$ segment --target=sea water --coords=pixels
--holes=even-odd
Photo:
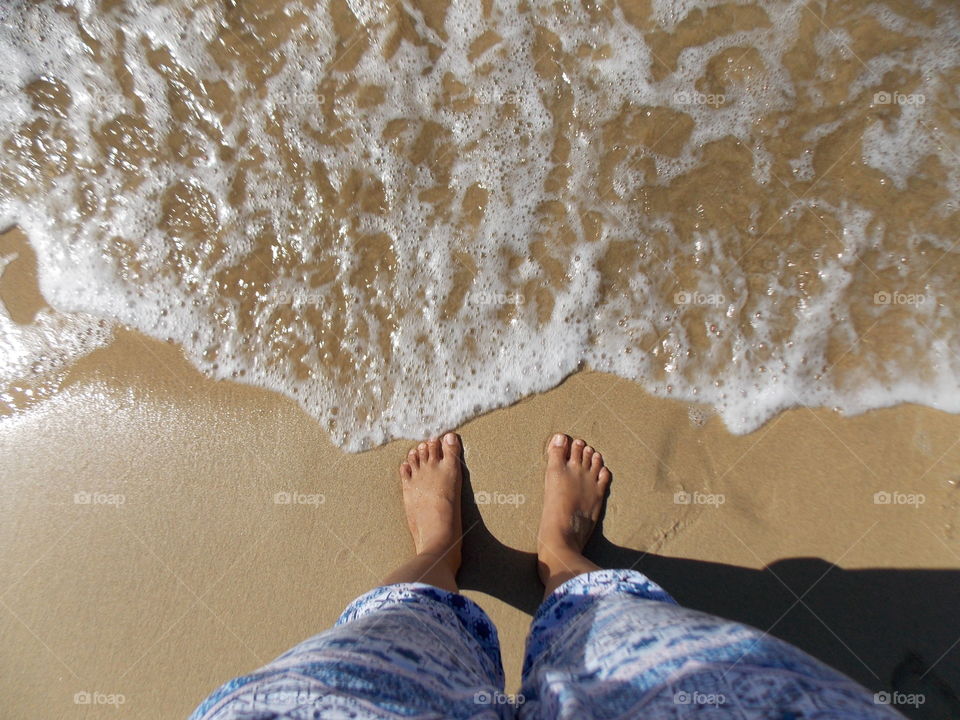
[[[712,407],[732,432],[748,433],[788,406],[827,406],[851,413],[907,401],[960,412],[960,336],[956,279],[960,272],[960,8],[952,2],[622,0],[571,2],[283,0],[8,0],[0,12],[0,225],[22,227],[36,256],[45,307],[27,323],[0,312],[3,400],[13,407],[17,388],[38,387],[83,354],[108,343],[120,324],[179,344],[202,372],[279,391],[293,398],[349,450],[363,449],[398,436],[423,437],[552,386],[583,365],[635,380],[650,392]]]

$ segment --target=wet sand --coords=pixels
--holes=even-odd
[[[177,341],[209,377],[244,381],[293,396],[341,446],[359,451],[407,434],[431,433],[554,386],[581,363],[639,382],[652,395],[709,403],[735,432],[753,431],[790,404],[862,410],[908,401],[960,413],[960,309],[956,300],[960,135],[955,88],[960,80],[960,15],[954,2],[710,4],[630,1],[594,3],[321,2],[169,0],[151,14],[121,0],[100,13],[25,2],[0,38],[0,58],[11,58],[0,97],[0,226],[19,224],[31,238],[49,303]],[[410,391],[425,373],[442,386],[432,396]]]
[[[124,330],[113,345],[79,361],[56,397],[0,424],[4,462],[0,482],[0,640],[8,649],[0,665],[0,684],[7,717],[184,717],[215,685],[271,660],[301,639],[330,625],[349,601],[373,585],[412,550],[401,510],[396,468],[411,441],[398,441],[359,455],[342,453],[295,403],[279,395],[229,382],[211,382],[191,367],[177,347]],[[734,436],[687,404],[650,397],[629,381],[583,371],[546,393],[476,419],[462,427],[470,483],[464,510],[467,535],[461,585],[490,613],[500,629],[509,689],[517,689],[524,634],[541,593],[533,561],[546,440],[557,428],[587,438],[601,450],[615,476],[601,535],[589,550],[602,565],[637,567],[663,583],[683,603],[751,623],[798,644],[872,688],[926,693],[927,700],[914,717],[952,717],[960,684],[960,623],[955,612],[960,596],[960,494],[957,490],[960,418],[911,405],[846,419],[826,410],[790,410],[751,435]],[[903,493],[887,505],[873,502],[876,492]]]
[[[915,42],[860,18],[856,2],[807,8],[784,67],[804,89],[795,107],[765,113],[745,142],[729,135],[707,143],[702,163],[668,186],[652,182],[681,154],[705,108],[664,95],[656,108],[628,103],[586,147],[597,149],[597,173],[585,172],[570,144],[578,135],[567,70],[602,61],[615,47],[567,47],[538,29],[533,72],[555,90],[542,98],[552,119],[544,135],[494,157],[514,160],[549,146],[553,170],[539,183],[552,200],[538,206],[535,239],[488,255],[510,270],[502,277],[479,262],[484,212],[494,219],[499,193],[453,177],[454,162],[486,161],[485,146],[455,143],[436,113],[499,113],[491,131],[514,132],[520,97],[485,98],[467,77],[445,81],[428,114],[415,113],[378,139],[403,169],[398,205],[388,208],[381,176],[353,147],[384,89],[338,78],[375,51],[387,59],[403,44],[424,48],[433,63],[443,48],[424,39],[441,26],[448,2],[428,2],[420,35],[401,3],[393,3],[397,33],[381,48],[346,3],[334,2],[333,76],[285,105],[294,139],[303,120],[350,162],[337,171],[311,166],[275,131],[280,183],[259,158],[255,134],[229,147],[206,124],[209,117],[258,129],[263,98],[281,63],[264,63],[250,38],[284,39],[289,18],[261,2],[232,7],[208,52],[245,81],[206,88],[163,52],[144,55],[172,104],[168,135],[142,124],[144,110],[65,125],[69,103],[53,77],[27,87],[44,120],[21,130],[38,152],[75,129],[94,131],[103,156],[80,179],[104,176],[108,205],[177,164],[198,174],[207,152],[217,168],[237,157],[238,190],[218,200],[248,230],[250,218],[275,211],[272,186],[299,212],[309,189],[332,214],[293,223],[306,237],[337,238],[302,261],[288,251],[283,213],[250,240],[253,250],[217,265],[235,238],[212,224],[213,193],[190,183],[163,188],[163,235],[141,246],[137,231],[99,232],[118,279],[135,287],[172,272],[177,296],[205,307],[205,324],[235,302],[240,310],[217,340],[238,341],[240,365],[271,357],[293,388],[316,372],[343,396],[337,430],[345,437],[378,418],[401,368],[426,367],[450,337],[464,339],[463,367],[489,365],[478,352],[511,345],[492,332],[526,317],[524,338],[541,339],[583,246],[597,243],[601,226],[585,197],[604,210],[672,218],[679,235],[614,236],[596,259],[597,297],[577,297],[584,322],[600,306],[615,359],[631,351],[653,363],[649,381],[665,394],[675,360],[694,352],[692,370],[720,376],[736,366],[732,341],[707,338],[709,311],[676,298],[702,288],[698,232],[724,234],[719,276],[742,279],[748,300],[727,336],[757,343],[749,361],[760,374],[807,318],[789,309],[826,298],[820,272],[842,247],[843,215],[817,199],[854,199],[888,230],[881,245],[850,246],[849,337],[836,321],[808,340],[827,340],[822,359],[851,399],[860,379],[900,382],[948,357],[924,353],[954,331],[956,205],[940,213],[954,164],[925,156],[902,187],[864,159],[864,132],[894,129],[917,108],[890,100],[920,88],[921,77],[902,67],[850,89],[872,58]],[[183,718],[217,685],[258,667],[332,622],[353,598],[374,586],[413,550],[402,514],[396,468],[414,437],[359,454],[345,453],[332,442],[330,416],[318,422],[285,395],[206,376],[185,358],[181,347],[122,328],[113,343],[62,371],[27,380],[0,407],[0,717]],[[602,566],[639,568],[690,606],[747,622],[796,644],[875,690],[923,695],[923,706],[899,708],[912,718],[960,717],[960,417],[909,404],[846,418],[828,409],[787,410],[748,435],[732,435],[708,408],[650,395],[630,380],[584,369],[553,389],[454,428],[463,434],[468,471],[462,587],[490,613],[500,630],[508,691],[517,691],[525,632],[542,595],[533,557],[547,439],[558,430],[589,439],[615,474],[606,517],[587,553]],[[369,368],[344,351],[344,336],[361,339],[359,357],[388,359],[395,315],[415,327],[425,305],[384,236],[364,233],[354,219],[393,221],[413,198],[434,208],[424,227],[449,225],[466,232],[443,316],[460,314],[445,336],[416,336],[416,363]],[[623,2],[619,11],[659,56],[648,71],[656,80],[676,71],[681,52],[754,25],[763,9],[696,11],[674,32],[661,32],[647,2]],[[36,252],[19,231],[0,235],[0,256],[17,255],[0,272],[0,301],[15,324],[28,326],[47,304],[37,289]],[[749,105],[768,83],[768,60],[749,44],[716,53],[694,88]],[[22,201],[44,197],[63,168],[26,153]],[[954,98],[930,95],[938,146],[957,146]],[[877,296],[922,291],[936,298],[937,324],[911,307],[878,308]],[[477,79],[510,64],[511,37],[498,50],[485,33]],[[768,143],[775,182],[756,182],[754,149]],[[288,294],[306,284],[326,305],[294,312]],[[104,72],[128,95],[127,65],[117,59]],[[936,13],[891,2],[926,27],[937,28]],[[488,301],[490,287],[529,298],[523,306]],[[759,310],[772,311],[771,345],[755,334]],[[631,321],[647,316],[650,329],[620,331],[613,309]],[[331,278],[336,253],[354,257],[353,271]],[[223,295],[190,295],[198,272]],[[360,298],[357,325],[346,332],[347,298]],[[217,348],[193,344],[211,372]],[[330,117],[303,111],[320,98]],[[428,401],[397,417],[423,417]],[[653,281],[640,292],[630,282],[641,276]],[[189,346],[196,322],[180,325]],[[670,317],[650,311],[658,297]],[[479,287],[482,308],[466,302]],[[342,114],[353,99],[364,112]]]

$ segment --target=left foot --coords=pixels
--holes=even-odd
[[[401,464],[400,471],[405,512],[417,554],[434,556],[456,574],[461,562],[461,523],[460,504],[461,482],[461,442],[455,433],[446,433],[441,440],[425,441],[409,451],[406,461]]]

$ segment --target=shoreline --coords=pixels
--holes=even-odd
[[[409,550],[395,469],[413,438],[354,455],[338,450],[315,422],[284,396],[235,383],[211,381],[192,368],[176,346],[122,330],[112,344],[76,362],[57,396],[0,423],[0,437],[8,460],[3,475],[2,566],[7,588],[0,632],[22,661],[2,683],[13,707],[26,716],[39,707],[37,687],[55,687],[54,702],[65,714],[74,692],[123,693],[126,707],[144,718],[161,705],[185,715],[217,683],[258,666],[331,623],[354,597],[374,586]],[[951,615],[960,583],[960,495],[957,491],[960,417],[908,404],[844,419],[829,410],[790,409],[751,435],[731,436],[715,416],[704,419],[684,403],[650,397],[634,384],[599,372],[580,372],[552,390],[479,417],[461,427],[468,473],[463,591],[480,602],[499,626],[509,691],[518,687],[522,642],[540,591],[533,562],[545,443],[555,429],[585,437],[601,451],[615,474],[601,535],[590,547],[601,563],[638,567],[687,604],[772,629],[871,687],[894,690],[893,679],[918,653],[929,685],[936,678],[957,691],[960,671],[950,658],[960,625]],[[75,492],[124,497],[124,503],[77,503]],[[276,502],[283,493],[324,497],[323,503]]]

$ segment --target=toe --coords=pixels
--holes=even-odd
[[[407,463],[410,465],[411,469],[419,469],[419,457],[416,448],[412,448],[408,453],[407,459]]]
[[[401,479],[408,480],[412,478],[412,468],[408,462],[402,462],[399,469]]]
[[[590,477],[594,482],[598,481],[600,470],[603,466],[601,453],[597,452],[594,452],[591,459],[588,471]]]
[[[598,477],[598,482],[602,489],[606,489],[610,482],[612,477],[612,475],[609,469],[605,467],[600,469]]]
[[[581,439],[576,439],[573,443],[570,455],[570,461],[576,465],[582,465],[583,451],[586,443]]]
[[[442,452],[444,464],[455,465],[459,460],[461,456],[461,444],[460,439],[456,433],[448,432],[443,437]]]
[[[429,451],[427,443],[422,442],[417,446],[417,451],[419,458],[420,463],[424,464],[428,461],[429,457]]]
[[[591,464],[591,460],[595,452],[595,449],[588,445],[583,449],[583,454],[582,465],[584,469],[589,469]]]
[[[559,433],[552,438],[547,450],[548,460],[548,466],[555,467],[561,466],[566,463],[569,457],[569,448],[570,446],[569,439],[565,434]]]
[[[431,462],[439,462],[441,458],[440,442],[439,439],[432,439],[427,443],[428,447],[428,457]]]

